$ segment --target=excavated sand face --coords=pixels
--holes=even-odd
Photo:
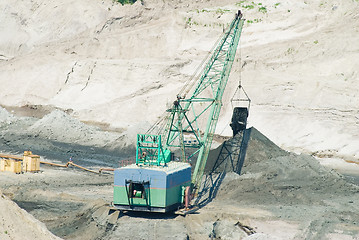
[[[241,9],[246,19],[242,34],[239,53],[240,61],[234,63],[224,100],[223,109],[216,133],[230,135],[231,131],[228,125],[232,110],[230,100],[238,84],[239,78],[252,101],[249,123],[260,130],[280,146],[291,151],[312,153],[321,157],[334,156],[347,159],[358,159],[358,134],[356,130],[358,111],[358,44],[358,14],[359,4],[357,0],[341,1],[332,0],[324,2],[320,0],[302,1],[236,1],[232,0],[187,2],[179,1],[138,1],[133,5],[122,6],[109,0],[99,1],[80,0],[75,3],[71,0],[49,1],[36,0],[30,3],[20,3],[15,8],[10,0],[4,0],[0,4],[3,13],[0,17],[2,23],[0,45],[0,80],[2,88],[0,95],[0,104],[10,106],[34,106],[55,107],[70,111],[74,116],[83,121],[96,122],[120,129],[136,128],[153,123],[173,101],[180,89],[191,76],[233,17],[237,9]]]

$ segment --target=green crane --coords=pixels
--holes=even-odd
[[[166,147],[180,147],[182,160],[186,161],[197,154],[197,159],[192,178],[192,182],[194,189],[198,189],[199,187],[211,145],[222,105],[222,97],[228,81],[229,76],[235,56],[239,41],[243,24],[242,16],[240,10],[217,45],[205,67],[193,90],[191,91],[192,84],[186,85],[181,91],[174,103],[172,108],[168,110],[171,114],[167,136]],[[202,132],[199,128],[199,123],[201,118],[207,119],[206,127]],[[186,148],[196,148],[196,151],[186,158]],[[185,135],[190,139],[192,139],[191,143],[184,141]],[[186,98],[187,93],[190,93],[190,97]]]
[[[146,133],[137,135],[136,156],[136,165],[123,168],[115,171],[114,205],[120,209],[152,211],[167,211],[176,207],[183,202],[184,195],[184,188],[191,186],[192,193],[196,193],[199,189],[221,109],[223,93],[226,87],[238,45],[244,21],[240,10],[217,43],[201,73],[195,76],[188,81],[178,95],[171,108],[167,110],[165,116]],[[188,162],[195,163],[195,167],[191,178],[191,167]],[[181,161],[171,161],[175,158]]]

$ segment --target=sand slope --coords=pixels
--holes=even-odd
[[[278,144],[286,149],[315,154],[319,156],[334,156],[354,160],[358,159],[358,134],[355,130],[358,123],[358,65],[359,51],[357,42],[359,37],[358,1],[268,1],[264,2],[214,1],[198,2],[189,4],[178,1],[163,2],[153,1],[139,1],[131,6],[122,6],[111,1],[74,1],[70,0],[50,1],[37,0],[30,3],[22,2],[15,7],[11,1],[1,1],[0,6],[2,11],[0,33],[0,80],[3,90],[0,94],[0,105],[21,106],[28,104],[48,105],[73,110],[73,115],[81,120],[105,123],[121,129],[153,123],[172,101],[179,90],[205,56],[238,9],[242,10],[247,21],[244,27],[239,55],[242,60],[234,64],[227,93],[224,97],[224,106],[217,133],[230,135],[228,124],[231,113],[230,99],[240,78],[253,102],[249,122]]]
[[[30,240],[33,239],[61,239],[54,235],[47,229],[45,225],[36,219],[26,211],[20,208],[13,202],[5,196],[0,192],[0,239],[26,239]]]

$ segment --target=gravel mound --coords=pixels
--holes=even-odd
[[[350,239],[356,239],[358,235],[358,208],[359,186],[348,182],[346,178],[335,171],[321,165],[318,160],[309,155],[303,154],[299,155],[282,150],[257,130],[252,127],[245,159],[240,176],[234,172],[227,172],[219,177],[219,187],[215,190],[213,203],[223,206],[230,205],[245,208],[263,209],[270,212],[272,216],[265,216],[266,220],[276,218],[288,222],[296,222],[300,230],[296,233],[294,239],[335,239],[328,236],[340,231]],[[276,239],[271,236],[263,235],[253,235],[247,239]],[[281,237],[279,239],[292,239],[292,237]],[[235,141],[235,137],[227,141]]]
[[[134,156],[132,146],[129,138],[127,132],[120,133],[116,132],[104,131],[97,127],[86,124],[66,113],[60,110],[54,110],[40,119],[32,117],[20,117],[12,115],[5,109],[0,108],[0,147],[4,153],[22,154],[26,150],[30,150],[34,153],[49,159],[58,160],[66,163],[71,156],[79,165],[92,166],[105,166],[118,167],[118,161],[128,156]]]
[[[247,152],[241,175],[232,172],[225,177],[218,196],[219,199],[229,199],[237,201],[260,204],[309,204],[313,202],[321,203],[325,197],[330,197],[334,193],[338,195],[348,195],[359,192],[359,188],[347,182],[340,174],[321,165],[316,159],[311,156],[303,154],[299,155],[287,152],[281,149],[257,130],[252,128],[251,135],[248,144]]]
[[[95,127],[87,125],[74,118],[71,117],[62,111],[58,110],[53,110],[50,114],[46,115],[41,119],[34,123],[28,130],[32,132],[33,134],[37,134],[43,137],[64,142],[74,142],[72,143],[81,142],[85,142],[91,140],[98,129]]]

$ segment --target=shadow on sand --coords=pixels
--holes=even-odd
[[[250,128],[236,134],[234,137],[226,141],[215,150],[214,150],[209,158],[213,160],[209,164],[210,170],[205,179],[195,201],[195,204],[199,206],[200,208],[205,206],[213,200],[216,196],[222,182],[225,177],[227,172],[234,172],[240,175],[242,170],[246,154],[248,143],[250,139],[252,128]]]

